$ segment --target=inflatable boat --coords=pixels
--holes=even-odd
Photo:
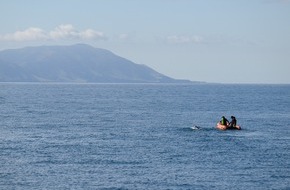
[[[220,124],[220,122],[218,122],[216,126],[217,129],[222,130],[241,130],[241,127],[238,125],[237,125],[234,127],[228,127],[230,126]]]

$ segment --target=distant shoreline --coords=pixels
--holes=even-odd
[[[228,86],[235,85],[245,85],[249,86],[251,85],[255,86],[259,85],[264,86],[262,85],[284,86],[290,86],[290,84],[286,83],[221,83],[201,82],[194,82],[196,81],[187,82],[181,83],[183,82],[177,83],[120,83],[103,83],[99,82],[101,83],[79,82],[1,82],[0,80],[0,84],[13,84],[34,85],[32,84],[39,85],[230,85]]]

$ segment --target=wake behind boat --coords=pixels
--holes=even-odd
[[[191,130],[197,130],[202,129],[198,126],[195,125],[189,128],[193,129]]]

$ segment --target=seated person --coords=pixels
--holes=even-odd
[[[220,122],[221,126],[222,125],[228,126],[229,124],[229,122],[223,115]]]
[[[229,127],[234,128],[236,127],[237,123],[237,121],[235,117],[233,116],[231,116],[231,122],[229,123]]]

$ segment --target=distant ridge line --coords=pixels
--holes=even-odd
[[[158,72],[145,65],[137,64],[125,58],[119,56],[106,49],[97,48],[84,44],[75,44],[77,45],[63,46],[39,46],[33,47],[31,46],[18,49],[0,50],[0,82],[38,82],[45,83],[49,82],[72,83],[192,83],[192,81],[174,79]]]

